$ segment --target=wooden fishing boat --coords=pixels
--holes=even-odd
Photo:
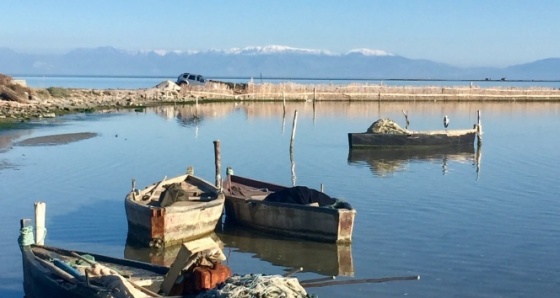
[[[473,145],[477,134],[477,128],[472,129],[456,130],[422,131],[415,131],[408,134],[387,134],[365,133],[348,133],[348,141],[350,149],[363,148],[381,148],[410,146],[419,147],[433,147],[452,146]]]
[[[128,226],[128,238],[141,244],[159,248],[165,246],[179,244],[190,239],[198,238],[213,232],[223,212],[224,202],[224,194],[220,192],[218,188],[209,182],[191,174],[187,174],[168,179],[164,179],[141,190],[136,189],[133,181],[133,189],[126,195],[125,204]]]
[[[351,243],[354,220],[356,212],[348,203],[328,196],[319,191],[302,187],[292,188],[233,175],[232,171],[228,167],[228,173],[223,187],[226,198],[225,207],[226,220],[231,220],[246,226],[271,233],[317,241],[341,243]],[[302,201],[293,200],[293,196],[285,195],[292,190],[299,193],[310,193],[312,197],[306,198]]]
[[[132,260],[123,259],[87,252],[74,251],[66,249],[34,244],[20,236],[19,242],[22,255],[24,282],[24,290],[27,297],[81,297],[85,298],[108,297],[184,297],[197,294],[211,289],[231,276],[231,270],[221,262],[226,259],[222,252],[210,238],[203,238],[187,243],[183,243],[175,261],[170,267],[166,267]],[[28,220],[22,220],[22,236],[25,231]],[[210,263],[203,264],[201,258]],[[208,279],[210,273],[212,278]]]
[[[379,119],[370,126],[366,132],[358,133],[348,133],[348,143],[350,149],[383,148],[420,147],[432,148],[437,147],[464,146],[473,146],[477,137],[480,143],[482,131],[479,119],[478,124],[474,124],[472,129],[448,130],[415,131],[401,128],[391,120],[387,119]]]

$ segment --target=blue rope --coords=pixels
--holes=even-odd
[[[20,230],[20,235],[18,239],[18,242],[20,246],[28,246],[35,243],[33,232],[33,227],[31,226],[27,226],[29,227],[25,227]]]

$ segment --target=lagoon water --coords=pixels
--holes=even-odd
[[[215,174],[213,141],[220,140],[222,169],[230,165],[237,174],[286,185],[324,186],[326,194],[346,199],[357,209],[353,245],[341,246],[274,237],[231,226],[218,227],[215,235],[223,242],[228,264],[235,273],[282,274],[300,265],[304,271],[295,275],[302,280],[335,275],[340,280],[396,276],[421,275],[421,280],[308,288],[309,292],[324,297],[555,297],[560,289],[560,144],[560,103],[388,103],[366,102],[358,103],[288,103],[285,115],[281,103],[202,104],[197,112],[193,106],[162,107],[136,112],[127,110],[73,115],[23,124],[15,128],[0,130],[0,187],[3,197],[3,207],[0,211],[0,262],[0,297],[24,297],[21,258],[17,242],[20,218],[33,218],[33,202],[42,201],[47,203],[47,234],[45,243],[54,246],[161,263],[173,258],[173,251],[156,253],[127,244],[127,227],[123,201],[134,177],[140,187],[183,172],[192,165],[196,174],[214,182]],[[481,110],[484,134],[481,150],[394,155],[375,152],[353,152],[348,149],[347,132],[363,132],[377,118],[391,118],[403,125],[402,108],[408,111],[411,130],[442,129],[443,114],[451,116],[450,130],[471,127],[476,121],[477,110]],[[79,132],[97,133],[96,137],[70,143],[32,146],[19,142],[34,137]],[[292,156],[289,149],[295,110],[298,116]]]

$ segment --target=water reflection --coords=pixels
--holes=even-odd
[[[159,249],[146,247],[146,246],[140,245],[135,242],[132,237],[128,236],[127,239],[124,251],[124,258],[134,260],[141,261],[164,266],[171,266],[175,260],[182,246],[181,244],[170,246],[165,246]],[[204,237],[204,238],[208,237],[215,241],[222,250],[224,249],[224,245],[220,238],[214,232]]]
[[[304,272],[312,272],[328,276],[354,276],[354,270],[351,245],[340,245],[332,243],[326,243],[305,241],[301,242],[297,240],[284,238],[263,233],[256,231],[249,231],[226,221],[224,224],[216,229],[216,233],[223,242],[225,246],[243,252],[253,253],[257,257],[274,265],[289,268],[297,268],[302,267]]]
[[[450,161],[457,162],[469,162],[476,166],[477,179],[480,171],[481,149],[479,145],[476,151],[473,146],[463,146],[461,147],[448,147],[424,149],[417,148],[387,149],[350,149],[348,156],[348,163],[358,165],[363,164],[367,164],[375,175],[380,176],[386,176],[394,174],[396,172],[401,172],[406,171],[408,164],[412,161],[441,162],[442,166],[442,175],[448,174]]]

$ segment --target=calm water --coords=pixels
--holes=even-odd
[[[215,236],[224,243],[229,266],[237,273],[258,273],[281,274],[295,267],[304,266],[304,272],[296,274],[301,280],[336,275],[338,280],[411,275],[421,275],[421,280],[370,284],[343,285],[308,289],[320,297],[556,297],[560,288],[560,183],[560,136],[559,132],[560,104],[544,103],[405,103],[318,103],[314,109],[311,103],[289,104],[284,118],[282,105],[273,103],[213,104],[200,106],[201,121],[193,121],[194,107],[164,107],[140,113],[128,111],[70,116],[27,124],[20,129],[0,131],[0,183],[4,205],[0,212],[0,242],[1,248],[0,297],[23,297],[21,258],[17,243],[20,218],[33,218],[33,202],[44,201],[47,205],[47,245],[163,263],[173,257],[173,250],[157,253],[127,245],[127,228],[123,201],[133,178],[142,186],[185,171],[188,166],[194,166],[196,174],[214,182],[214,140],[220,140],[222,167],[232,166],[236,174],[288,185],[293,183],[318,188],[323,184],[327,194],[347,199],[357,210],[353,243],[350,247],[276,238],[229,226],[217,229]],[[377,118],[387,117],[403,123],[402,108],[408,111],[412,130],[441,129],[444,114],[450,115],[452,129],[471,127],[476,121],[476,111],[481,109],[484,139],[481,151],[397,155],[348,151],[347,133],[364,131]],[[75,132],[95,132],[97,137],[67,144],[48,146],[20,146],[17,142],[32,137]],[[289,152],[293,116],[296,109],[298,114],[293,156]]]

